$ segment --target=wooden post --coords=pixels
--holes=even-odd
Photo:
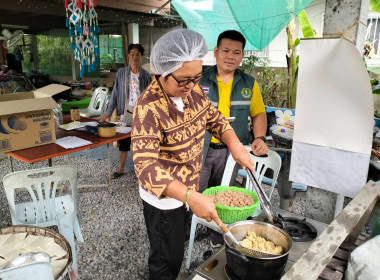
[[[5,60],[7,59],[5,59],[6,55],[6,51],[3,47],[3,42],[5,41],[1,40],[0,41],[0,65],[6,64]]]
[[[125,67],[128,66],[128,59],[127,44],[127,40],[125,24],[123,22],[122,24],[122,46],[123,62]]]
[[[349,236],[351,240],[354,236],[358,234],[357,227],[362,226],[362,219],[367,218],[379,196],[380,190],[380,185],[370,180],[356,196],[330,224],[312,244],[307,250],[296,262],[286,274],[280,280],[290,280],[305,279],[306,275],[308,280],[312,280],[317,279],[344,240]]]
[[[32,35],[31,36],[31,49],[33,61],[33,70],[38,71],[39,69],[39,64],[38,49],[36,35],[34,34]]]

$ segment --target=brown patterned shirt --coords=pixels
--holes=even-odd
[[[141,187],[148,192],[160,198],[164,198],[163,191],[175,179],[196,190],[198,189],[200,172],[202,165],[204,138],[206,129],[219,140],[225,131],[232,129],[229,123],[217,109],[211,105],[210,101],[205,95],[198,84],[193,89],[190,96],[183,98],[184,106],[184,112],[179,111],[177,106],[163,90],[158,81],[154,80],[139,97],[134,108],[131,144],[135,171]]]

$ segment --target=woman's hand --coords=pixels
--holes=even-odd
[[[105,114],[99,119],[99,123],[101,123],[105,121],[105,120],[109,118],[109,115],[108,114]]]
[[[202,194],[198,192],[194,191],[191,195],[188,201],[189,206],[195,215],[208,221],[214,220],[219,227],[222,223],[222,222],[218,216],[215,205],[213,201],[212,197]]]

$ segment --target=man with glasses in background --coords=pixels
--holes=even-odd
[[[214,55],[216,59],[216,65],[207,69],[200,83],[204,91],[213,104],[227,118],[232,117],[236,118],[230,123],[239,139],[244,145],[248,145],[250,139],[248,123],[248,118],[252,117],[254,139],[251,148],[254,154],[259,155],[267,154],[268,150],[265,140],[267,125],[266,113],[259,86],[253,77],[244,73],[238,68],[244,57],[244,49],[246,41],[244,37],[240,32],[233,30],[227,30],[220,34],[217,41],[217,45],[214,50]],[[228,155],[228,147],[210,134],[206,133],[204,149],[204,162],[201,174],[199,187],[201,192],[207,188],[220,185],[221,183]],[[212,231],[211,238],[211,245],[214,247],[219,247],[224,243],[221,235]]]
[[[219,225],[223,224],[218,216],[212,198],[198,192],[199,176],[202,165],[202,159],[205,130],[209,131],[215,137],[230,146],[230,150],[237,162],[242,166],[254,170],[254,165],[247,150],[243,147],[229,123],[204,94],[198,84],[202,71],[202,59],[207,52],[207,48],[203,36],[196,32],[186,29],[176,29],[162,36],[153,47],[150,61],[152,70],[156,75],[155,79],[138,99],[134,108],[132,134],[132,147],[135,170],[139,183],[139,191],[143,204],[143,210],[150,246],[149,258],[148,262],[150,279],[176,279],[178,275],[183,260],[187,209],[191,209],[196,215],[209,221],[213,220]]]

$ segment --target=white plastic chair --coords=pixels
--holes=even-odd
[[[281,166],[281,158],[276,152],[269,150],[268,153],[268,157],[258,157],[251,154],[251,157],[255,163],[256,177],[260,184],[264,177],[265,172],[269,169],[273,170],[273,175],[269,198],[272,195]],[[194,244],[195,232],[198,224],[201,224],[212,229],[213,230],[223,234],[223,232],[220,228],[214,221],[208,222],[204,219],[200,218],[193,214],[192,219],[190,235],[189,242],[188,254],[186,264],[186,268],[189,269],[191,260],[192,253],[192,249]],[[221,186],[229,186],[234,183],[237,172],[237,168],[239,168],[239,164],[238,166],[231,155],[229,155],[226,164],[225,170],[222,179]],[[253,187],[248,179],[246,182],[245,188],[253,191]],[[260,211],[258,206],[256,210],[253,216],[258,215]],[[244,146],[250,153],[251,149],[251,146]]]
[[[99,87],[94,90],[88,108],[84,109],[80,109],[80,115],[86,117],[90,117],[101,116],[103,111],[105,111],[105,107],[107,106],[107,100],[108,94],[107,96],[109,89],[106,87]]]
[[[84,242],[77,216],[77,170],[72,166],[59,166],[57,167],[49,167],[37,169],[14,172],[6,175],[3,179],[3,183],[10,210],[12,222],[13,225],[34,225],[44,227],[57,225],[60,233],[64,236],[71,246],[73,259],[73,263],[72,267],[77,273],[77,266],[74,233],[79,242]],[[24,201],[28,199],[28,202],[24,202],[18,203],[19,198],[15,196],[16,189],[26,189],[30,196],[26,197],[24,192],[20,193],[21,199],[19,199]],[[65,190],[61,196],[61,192],[57,193],[57,187],[67,187],[67,181],[70,186],[71,194],[66,194]]]
[[[0,270],[0,279],[5,280],[25,279],[32,280],[54,280],[54,278],[51,266],[49,262],[36,262],[32,263],[25,264],[17,267],[7,268],[9,269]]]
[[[251,153],[251,157],[255,164],[256,175],[259,183],[262,183],[265,178],[266,180],[264,181],[272,183],[270,189],[268,196],[269,200],[271,199],[277,179],[280,171],[282,160],[278,153],[277,153],[269,149],[267,157],[260,157],[256,156]],[[222,181],[221,185],[229,185],[234,182],[230,182],[231,178],[234,180],[236,179],[231,176],[233,176],[235,165],[236,164],[231,155],[227,161],[225,171],[223,175]],[[273,171],[273,178],[269,179],[266,177],[264,175],[269,168]],[[254,191],[253,187],[248,179],[246,182],[245,188]],[[248,151],[252,151],[250,146],[245,146]],[[243,172],[239,172],[239,174],[245,173],[245,177],[247,177],[244,169]]]

